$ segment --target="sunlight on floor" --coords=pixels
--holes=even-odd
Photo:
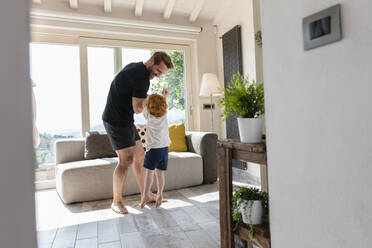
[[[125,215],[116,214],[111,209],[111,199],[77,203],[66,205],[62,203],[55,190],[44,190],[35,192],[38,242],[38,248],[67,247],[90,247],[135,247],[148,248],[160,247],[164,248],[183,247],[195,247],[212,248],[219,247],[220,241],[219,218],[219,205],[217,183],[164,192],[164,196],[168,201],[158,208],[152,203],[141,209],[139,205],[140,199],[139,195],[124,197],[129,213]]]
[[[189,198],[190,199],[201,203],[205,203],[211,201],[215,201],[219,199],[219,192],[214,192],[212,193],[208,193],[193,197]]]
[[[49,190],[42,190],[35,193],[36,208],[37,230],[39,231],[58,228],[59,227],[82,224],[91,222],[108,220],[122,217],[122,215],[117,214],[110,209],[111,203],[111,199],[71,204],[67,205],[63,204],[54,189]],[[181,208],[192,207],[197,204],[201,204],[216,201],[218,201],[219,195],[218,191],[213,192],[203,193],[203,190],[213,190],[213,187],[206,185],[200,189],[196,187],[177,190],[173,191],[165,192],[165,196],[168,200],[168,202],[163,203],[159,209],[168,210],[174,210]],[[140,215],[148,212],[155,208],[154,204],[149,204],[143,210],[139,206],[139,195],[133,195],[124,198],[126,202],[129,214],[136,215]]]

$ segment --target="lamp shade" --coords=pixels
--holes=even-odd
[[[217,75],[212,73],[204,73],[202,77],[202,79],[200,91],[200,96],[216,96],[221,95],[221,93],[219,89],[220,86],[217,77]]]

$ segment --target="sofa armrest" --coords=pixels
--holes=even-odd
[[[56,164],[58,164],[76,161],[84,160],[85,140],[85,138],[76,138],[72,139],[59,139],[55,141],[55,148]]]
[[[214,183],[217,179],[217,133],[208,132],[190,131],[186,131],[186,139],[187,143],[188,151],[196,153],[202,156],[203,164],[203,183]]]

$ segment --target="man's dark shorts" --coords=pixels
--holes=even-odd
[[[165,148],[151,148],[148,152],[147,150],[146,155],[144,161],[144,168],[146,168],[150,170],[154,170],[155,168],[161,170],[167,170],[168,162],[168,147],[163,147]]]
[[[105,128],[111,144],[114,150],[120,150],[126,148],[135,146],[137,140],[140,140],[140,137],[137,131],[135,126],[133,125],[127,127],[123,127],[113,126],[110,124],[104,121],[103,123]]]

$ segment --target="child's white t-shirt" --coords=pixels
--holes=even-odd
[[[143,115],[147,121],[146,140],[146,149],[147,151],[151,149],[152,148],[161,148],[168,147],[171,143],[169,136],[168,122],[167,118],[167,114],[161,117],[156,117],[152,115],[148,112],[146,106],[143,110]]]

